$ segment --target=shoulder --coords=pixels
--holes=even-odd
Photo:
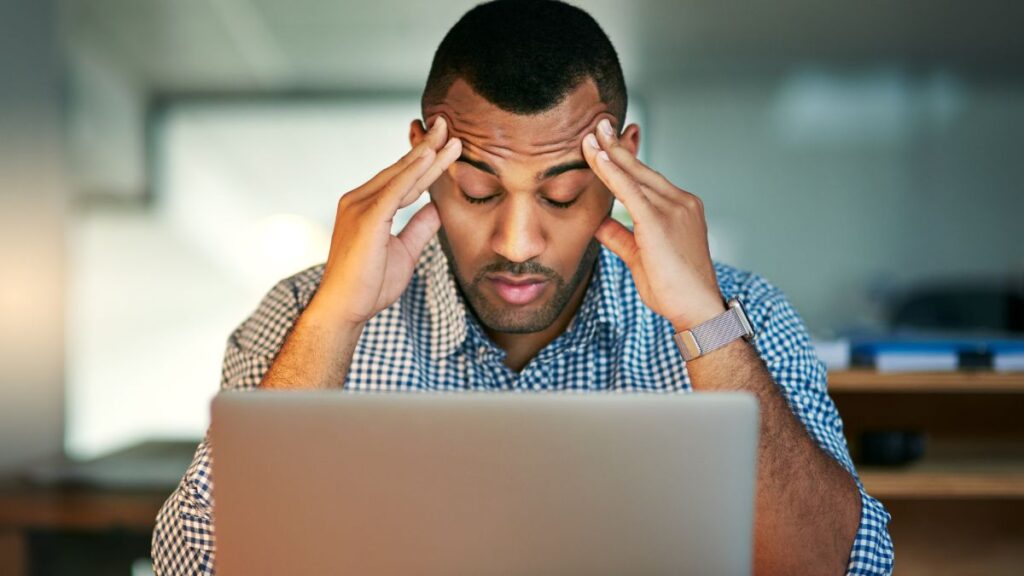
[[[320,284],[323,276],[324,264],[320,264],[304,270],[280,281],[271,288],[261,301],[256,309],[238,328],[232,337],[239,347],[266,356],[276,355],[285,336],[301,313],[308,305]]]
[[[756,273],[714,260],[714,266],[720,290],[725,300],[736,298],[741,301],[756,331],[762,331],[782,316],[795,315],[795,311],[782,290],[764,277]]]
[[[743,269],[718,261],[713,262],[720,291],[725,299],[738,298],[743,301],[744,305],[753,304],[763,304],[773,299],[783,296],[781,290],[762,276],[751,271]]]
[[[802,318],[780,288],[760,275],[715,261],[715,267],[722,295],[727,299],[735,297],[742,302],[756,334],[756,342],[761,355],[770,367],[794,362],[817,363],[807,328]]]
[[[307,306],[321,283],[326,265],[322,263],[301,271],[279,282],[270,293],[272,295],[276,292],[280,292],[289,297],[303,309]]]

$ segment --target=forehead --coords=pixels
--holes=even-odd
[[[428,107],[424,110],[427,122],[431,123],[436,116],[444,115],[449,124],[451,136],[461,138],[467,154],[509,160],[525,157],[544,159],[568,156],[580,156],[579,147],[581,139],[594,128],[601,118],[607,117],[616,124],[606,105],[601,101],[596,85],[589,79],[580,84],[554,108],[537,114],[521,115],[502,110],[478,94],[463,79],[457,79],[452,85],[443,101]]]

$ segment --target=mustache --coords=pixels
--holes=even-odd
[[[512,275],[541,275],[547,278],[560,281],[560,277],[552,270],[534,261],[518,262],[513,262],[506,260],[491,263],[483,267],[479,271],[474,279],[474,283],[481,281],[485,275],[492,273],[504,273]]]

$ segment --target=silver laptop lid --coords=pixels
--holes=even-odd
[[[263,574],[483,575],[744,574],[750,573],[757,424],[756,400],[742,394],[352,394],[335,392],[223,392],[212,401],[212,427],[217,571],[220,576]]]

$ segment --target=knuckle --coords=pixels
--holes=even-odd
[[[357,193],[355,191],[344,194],[338,201],[338,212],[347,212],[356,210],[365,203],[368,197],[364,194]]]
[[[352,205],[354,197],[351,192],[342,195],[339,199],[337,203],[337,211],[340,213],[344,212]]]
[[[690,193],[683,192],[682,200],[682,204],[687,208],[691,210],[699,210],[703,207],[702,202],[698,197]]]

